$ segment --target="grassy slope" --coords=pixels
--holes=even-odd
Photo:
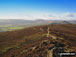
[[[40,31],[40,27],[29,27],[31,28],[27,28],[25,29],[19,30],[8,32],[0,32],[0,53],[4,53],[5,52],[9,49],[20,46],[21,45],[31,41],[34,40],[40,39],[40,38],[45,34]]]
[[[39,26],[35,27],[32,27],[20,30],[8,32],[1,32],[0,35],[0,48],[1,52],[4,52],[10,49],[11,48],[17,47],[16,48],[20,46],[21,45],[26,44],[24,43],[29,43],[29,41],[31,45],[31,42],[30,41],[36,40],[41,38],[45,33],[48,26]],[[59,25],[51,25],[50,28],[51,34],[56,35],[56,36],[66,38],[64,39],[71,41],[69,42],[73,44],[70,45],[76,46],[76,42],[74,42],[76,39],[76,35],[75,37],[76,33],[76,25],[72,24],[74,25],[68,25],[70,24],[65,25],[61,25],[57,24]],[[44,30],[43,34],[40,30],[40,28],[43,28]]]
[[[50,31],[51,29],[51,33],[54,35],[59,36],[57,37],[62,37],[69,41],[72,46],[76,46],[76,24],[68,24],[66,25],[52,25]]]

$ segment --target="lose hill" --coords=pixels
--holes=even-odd
[[[59,57],[61,56],[57,53],[64,52],[76,52],[76,25],[74,24],[52,24],[54,25],[49,25],[37,26],[26,28],[21,30],[17,30],[9,32],[0,32],[0,56],[3,57]],[[74,56],[76,55],[72,56],[70,57],[76,57]]]

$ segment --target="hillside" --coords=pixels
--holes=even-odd
[[[63,51],[59,48],[61,47],[62,48],[64,52],[76,52],[76,24],[53,24],[51,25],[36,26],[32,27],[26,28],[19,30],[17,30],[9,32],[0,32],[0,56],[3,57],[47,57],[47,55],[50,57],[50,56],[55,57],[54,56],[59,57],[59,55],[57,55],[57,53]],[[56,52],[56,50],[57,46],[60,51]],[[55,50],[55,52],[53,53],[51,52],[53,51]],[[54,54],[53,56],[52,55],[53,54]],[[73,57],[75,57],[74,55]]]

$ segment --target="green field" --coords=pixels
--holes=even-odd
[[[22,29],[24,28],[24,26],[20,26],[10,25],[0,25],[0,31],[2,32],[15,30]]]

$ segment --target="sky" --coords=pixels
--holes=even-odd
[[[76,0],[0,0],[0,19],[18,19],[33,20],[39,19],[52,20],[76,20]]]

